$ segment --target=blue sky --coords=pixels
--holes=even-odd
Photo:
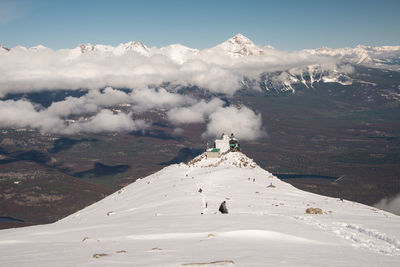
[[[168,1],[144,0],[139,1],[117,0],[53,0],[0,0],[0,43],[7,47],[13,47],[17,45],[30,46],[41,44],[54,49],[71,48],[83,43],[118,45],[120,43],[131,41],[140,41],[150,47],[155,46],[159,47],[174,43],[180,43],[187,46],[201,49],[214,46],[240,32],[259,45],[272,45],[281,50],[294,50],[326,46],[334,48],[349,46],[353,47],[359,44],[376,46],[381,45],[400,45],[400,1],[378,0],[374,1],[366,0],[362,1],[350,0],[346,1],[300,0],[259,1],[215,0],[211,1],[173,0]]]

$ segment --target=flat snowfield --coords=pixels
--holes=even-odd
[[[0,231],[0,266],[212,266],[400,266],[400,217],[374,208],[349,201],[326,197],[298,190],[257,166],[253,161],[240,152],[231,152],[217,159],[208,159],[201,155],[188,164],[173,165],[145,178],[141,179],[98,202],[53,224],[6,230]],[[222,201],[226,201],[229,214],[221,214],[218,210]],[[320,208],[323,214],[306,214],[307,208]]]

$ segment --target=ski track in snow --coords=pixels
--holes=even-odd
[[[350,223],[334,222],[330,225],[322,222],[316,219],[315,216],[294,216],[292,218],[308,225],[313,226],[326,231],[329,231],[344,239],[349,240],[353,243],[353,246],[358,248],[367,249],[381,254],[393,256],[400,256],[400,242],[394,238],[392,238],[383,233],[378,232],[380,231],[365,228],[361,225],[351,224]]]
[[[354,224],[342,223],[337,223],[340,229],[333,231],[343,238],[352,240],[354,242],[354,246],[364,248],[366,248],[379,253],[395,256],[400,256],[400,242],[397,240],[388,236],[387,235],[376,230],[364,228],[363,226]]]

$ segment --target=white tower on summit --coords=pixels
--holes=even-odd
[[[230,144],[229,146],[230,137],[227,135],[223,133],[220,139],[216,139],[215,142],[215,148],[220,149],[220,153],[222,153],[226,152],[230,150]]]

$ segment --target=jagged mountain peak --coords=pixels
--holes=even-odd
[[[250,39],[243,35],[239,33],[237,34],[233,37],[227,40],[227,42],[232,42],[245,45],[254,45],[254,44]]]
[[[122,55],[129,52],[135,52],[142,55],[147,56],[149,55],[150,50],[147,46],[142,43],[138,41],[129,41],[131,42],[123,43],[119,44],[114,50],[113,53],[116,55]]]
[[[149,55],[149,48],[140,42],[134,41],[126,43],[122,43],[115,47],[109,45],[105,45],[99,44],[94,45],[90,43],[81,44],[75,48],[70,50],[70,58],[75,58],[82,54],[90,53],[95,52],[102,54],[107,53],[111,53],[118,56],[123,55],[130,52],[135,52],[145,56]]]
[[[142,48],[148,50],[150,49],[141,42],[139,41],[130,41],[126,43],[122,43],[117,46],[118,47],[124,47],[125,49],[129,49]]]
[[[10,49],[0,44],[0,49],[5,49],[3,50],[9,51]]]
[[[95,50],[95,46],[90,43],[85,43],[87,44],[81,44],[75,49],[79,49],[81,53],[85,53]]]
[[[47,47],[42,45],[39,45],[31,47],[28,49],[31,51],[35,51],[35,52],[47,49],[50,49]]]
[[[240,56],[244,56],[257,55],[263,54],[263,50],[257,46],[249,39],[240,33],[238,34],[219,45],[217,47],[227,52],[231,55],[236,57]]]

